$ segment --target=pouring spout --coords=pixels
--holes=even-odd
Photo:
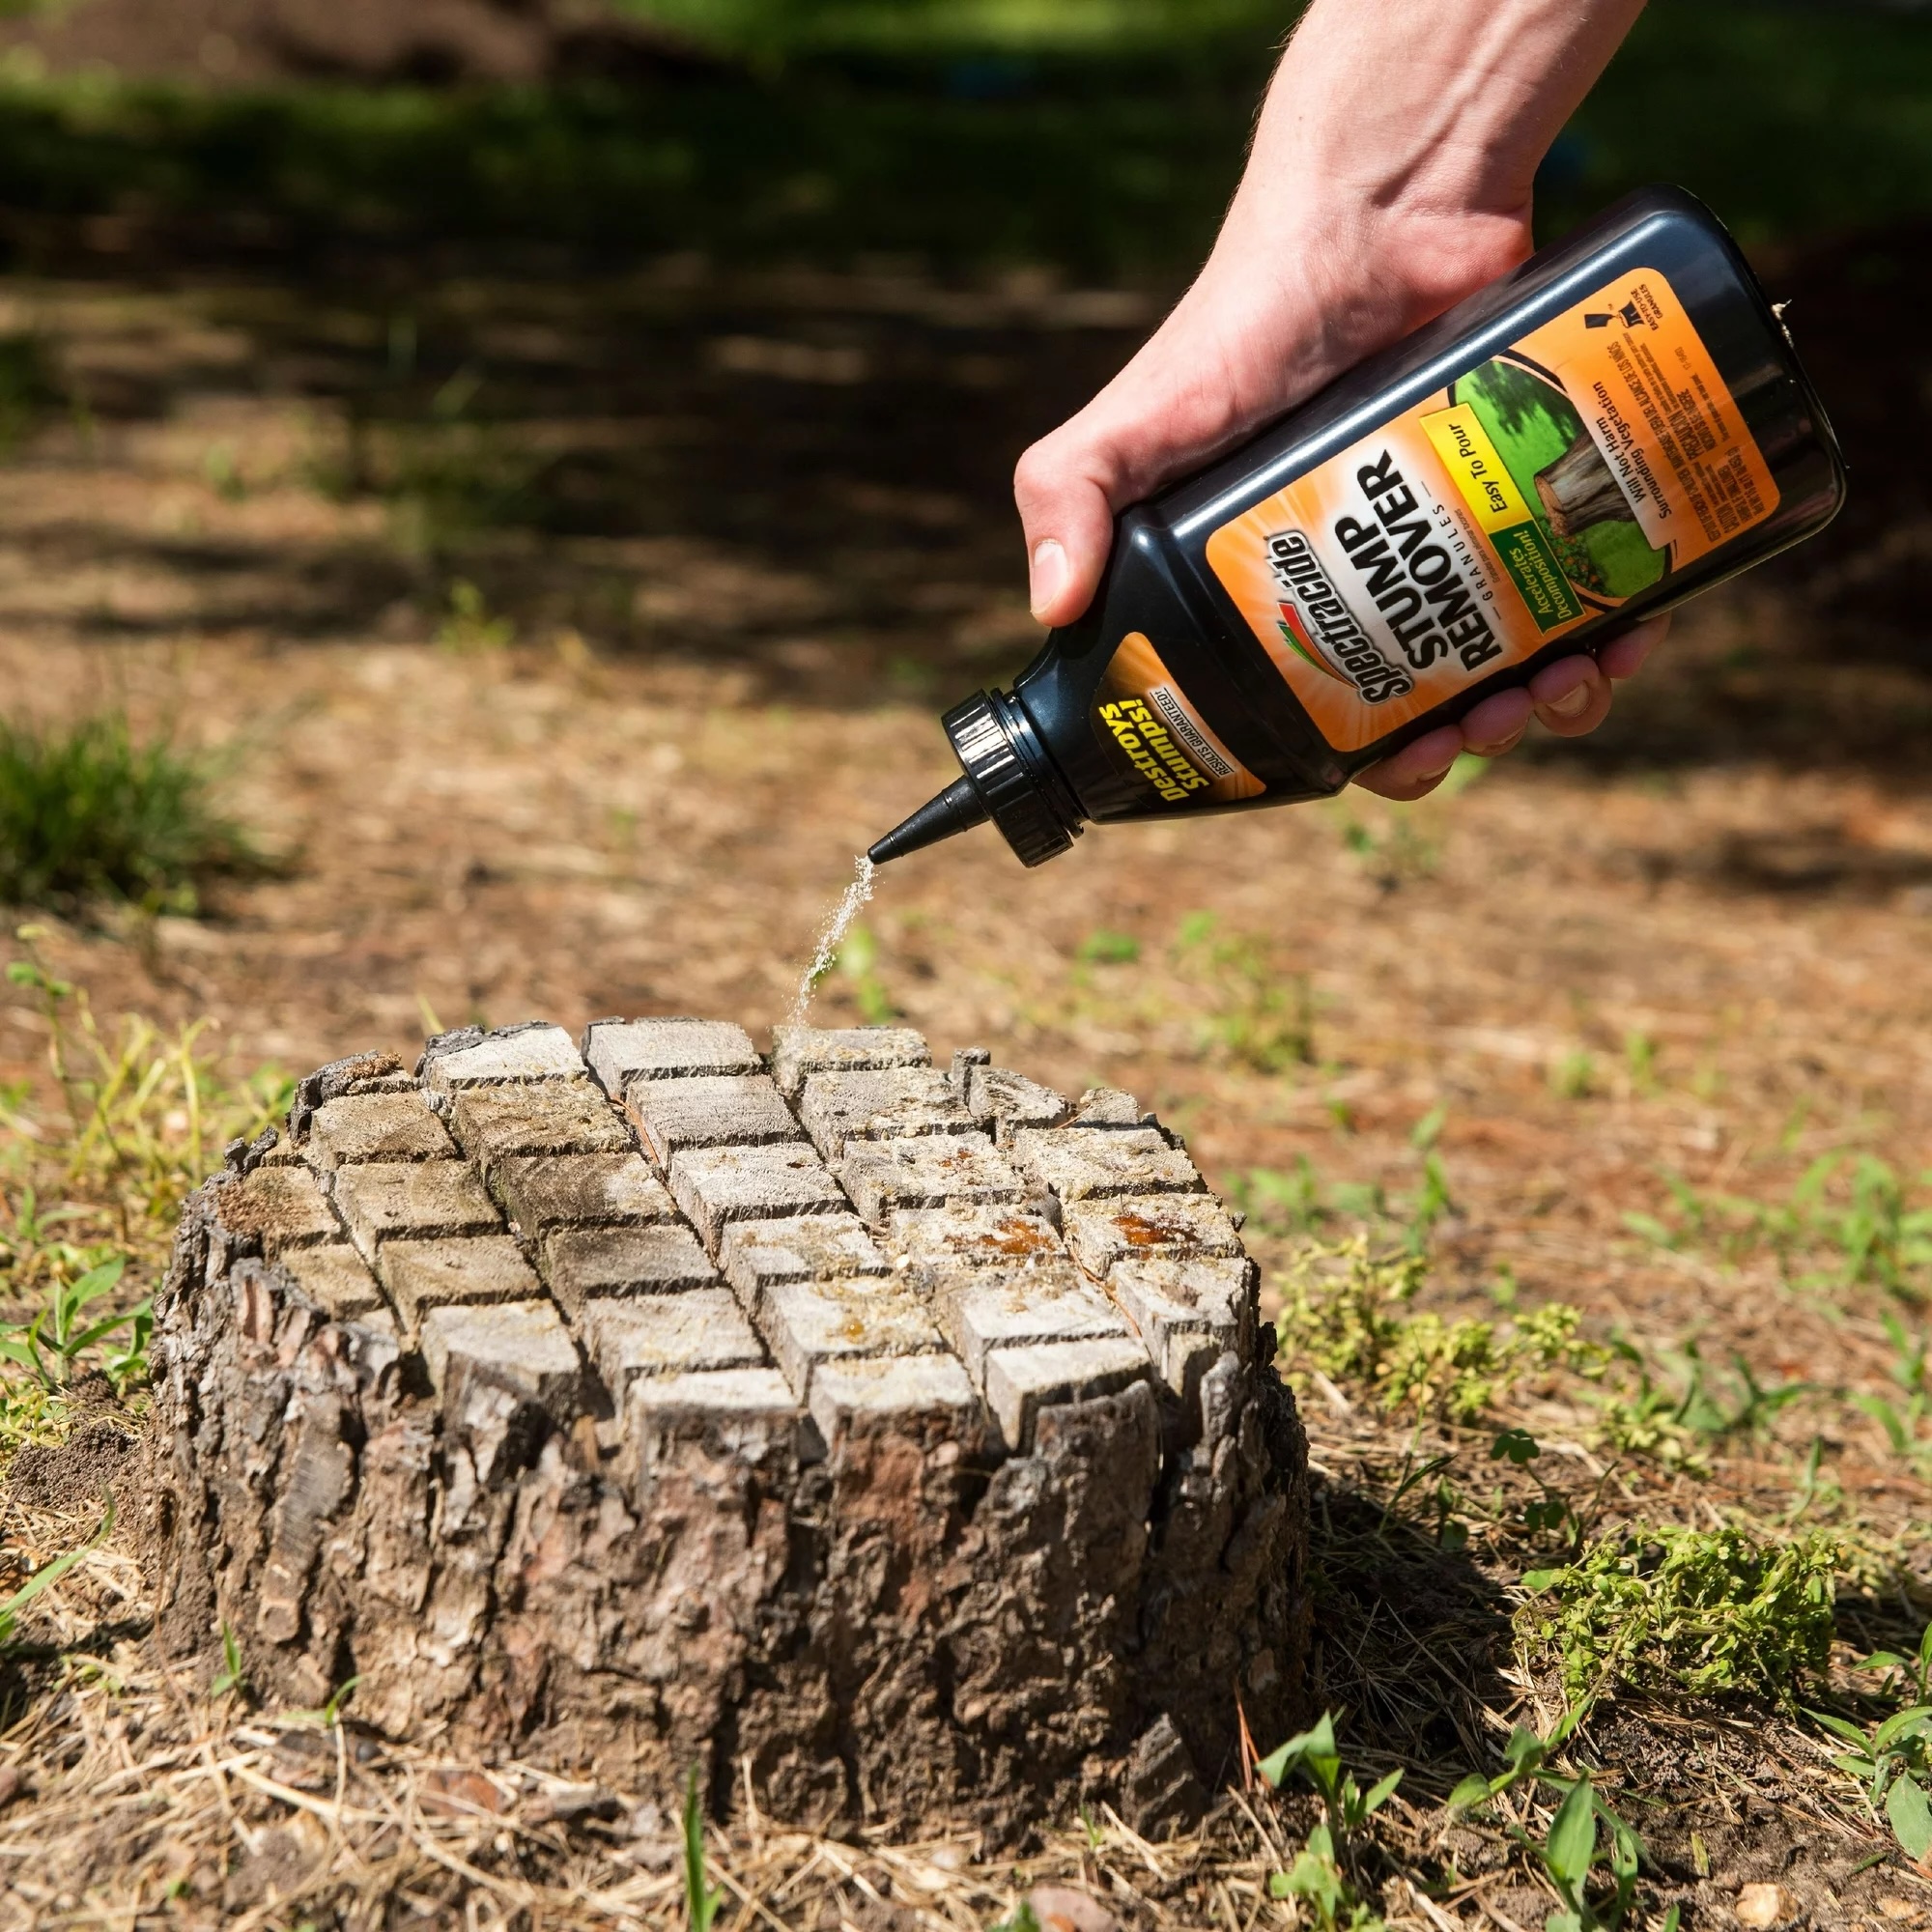
[[[962,776],[868,848],[871,863],[878,865],[917,851],[986,821],[990,814],[971,781]]]

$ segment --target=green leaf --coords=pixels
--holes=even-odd
[[[1896,1739],[1917,1729],[1928,1716],[1932,1716],[1932,1706],[1922,1704],[1900,1711],[1883,1722],[1872,1735],[1869,1748],[1874,1756],[1881,1755]]]
[[[1867,1742],[1864,1732],[1850,1722],[1833,1715],[1807,1708],[1807,1714],[1837,1737],[1863,1749]]]
[[[1398,1767],[1371,1787],[1362,1803],[1361,1815],[1366,1817],[1374,1813],[1393,1793],[1400,1783],[1404,1774],[1403,1768]]]
[[[1447,1804],[1452,1811],[1466,1811],[1487,1803],[1492,1795],[1491,1780],[1480,1774],[1470,1774],[1461,1780],[1450,1796]]]
[[[1309,1759],[1335,1760],[1339,1756],[1330,1714],[1325,1713],[1310,1730],[1296,1735],[1258,1763],[1257,1771],[1271,1787],[1278,1788],[1289,1768]]]
[[[1567,1573],[1561,1567],[1525,1572],[1519,1580],[1519,1587],[1530,1595],[1536,1595],[1549,1588]]]
[[[34,1372],[36,1376],[44,1379],[43,1366],[30,1331],[21,1330],[30,1335],[27,1341],[16,1340],[13,1335],[0,1335],[0,1360],[9,1361]]]
[[[1668,1248],[1676,1245],[1681,1237],[1655,1216],[1634,1210],[1626,1210],[1622,1216],[1623,1226],[1657,1245]]]
[[[1541,1446],[1534,1436],[1522,1429],[1511,1427],[1498,1432],[1492,1442],[1490,1453],[1492,1460],[1506,1460],[1516,1466],[1522,1467],[1541,1456]]]
[[[699,1793],[698,1768],[694,1764],[689,1775],[682,1821],[685,1858],[685,1885],[689,1932],[710,1932],[723,1895],[721,1890],[708,1886],[703,1834],[703,1810]]]
[[[1922,1786],[1908,1773],[1900,1776],[1892,1784],[1887,1796],[1886,1812],[1899,1844],[1915,1861],[1923,1861],[1932,1851],[1932,1806]]]
[[[137,1324],[151,1310],[151,1302],[145,1301],[135,1308],[104,1319],[70,1339],[69,1350],[75,1355],[128,1324]]]
[[[1619,1881],[1632,1881],[1637,1876],[1641,1863],[1638,1842],[1634,1832],[1612,1813],[1608,1812],[1599,1799],[1597,1809],[1610,1829],[1611,1840],[1609,1861],[1612,1872]]]
[[[87,1272],[60,1293],[60,1300],[69,1320],[91,1302],[113,1289],[119,1282],[126,1266],[126,1256],[119,1256]]]
[[[1587,1778],[1580,1778],[1566,1796],[1554,1818],[1544,1856],[1553,1877],[1572,1886],[1581,1885],[1595,1858],[1597,1828],[1595,1797]]]

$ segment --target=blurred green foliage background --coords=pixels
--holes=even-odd
[[[1174,278],[1202,255],[1237,171],[1255,103],[1291,12],[1272,0],[650,0],[637,9],[683,36],[704,60],[641,87],[587,78],[536,86],[378,87],[314,82],[207,91],[90,73],[48,76],[25,50],[0,60],[0,208],[17,254],[30,258],[76,217],[118,215],[182,248],[519,238],[601,256],[697,247],[719,257],[915,255],[935,267],[1047,260],[1088,276]],[[1932,205],[1932,14],[1918,8],[1769,0],[1656,0],[1546,166],[1539,220],[1554,232],[1635,184],[1675,179],[1707,197],[1749,243],[1816,235],[1919,213]]]

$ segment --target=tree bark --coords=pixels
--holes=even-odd
[[[1593,526],[1612,521],[1636,522],[1630,503],[1587,429],[1578,434],[1564,455],[1536,474],[1535,489],[1553,531],[1561,537],[1575,537]]]

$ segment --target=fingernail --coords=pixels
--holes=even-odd
[[[1520,727],[1502,740],[1481,744],[1472,744],[1468,748],[1474,754],[1487,758],[1492,758],[1503,755],[1515,748],[1524,735],[1524,727]]]
[[[1058,595],[1067,580],[1068,568],[1064,548],[1058,540],[1049,538],[1037,543],[1032,554],[1030,573],[1030,599],[1033,613],[1038,617]]]
[[[1586,684],[1576,688],[1559,698],[1548,701],[1538,708],[1560,719],[1569,720],[1581,715],[1590,705],[1592,695],[1590,687]]]
[[[1453,755],[1449,760],[1435,768],[1417,774],[1414,782],[1425,784],[1433,784],[1443,779],[1453,767],[1456,759]]]

